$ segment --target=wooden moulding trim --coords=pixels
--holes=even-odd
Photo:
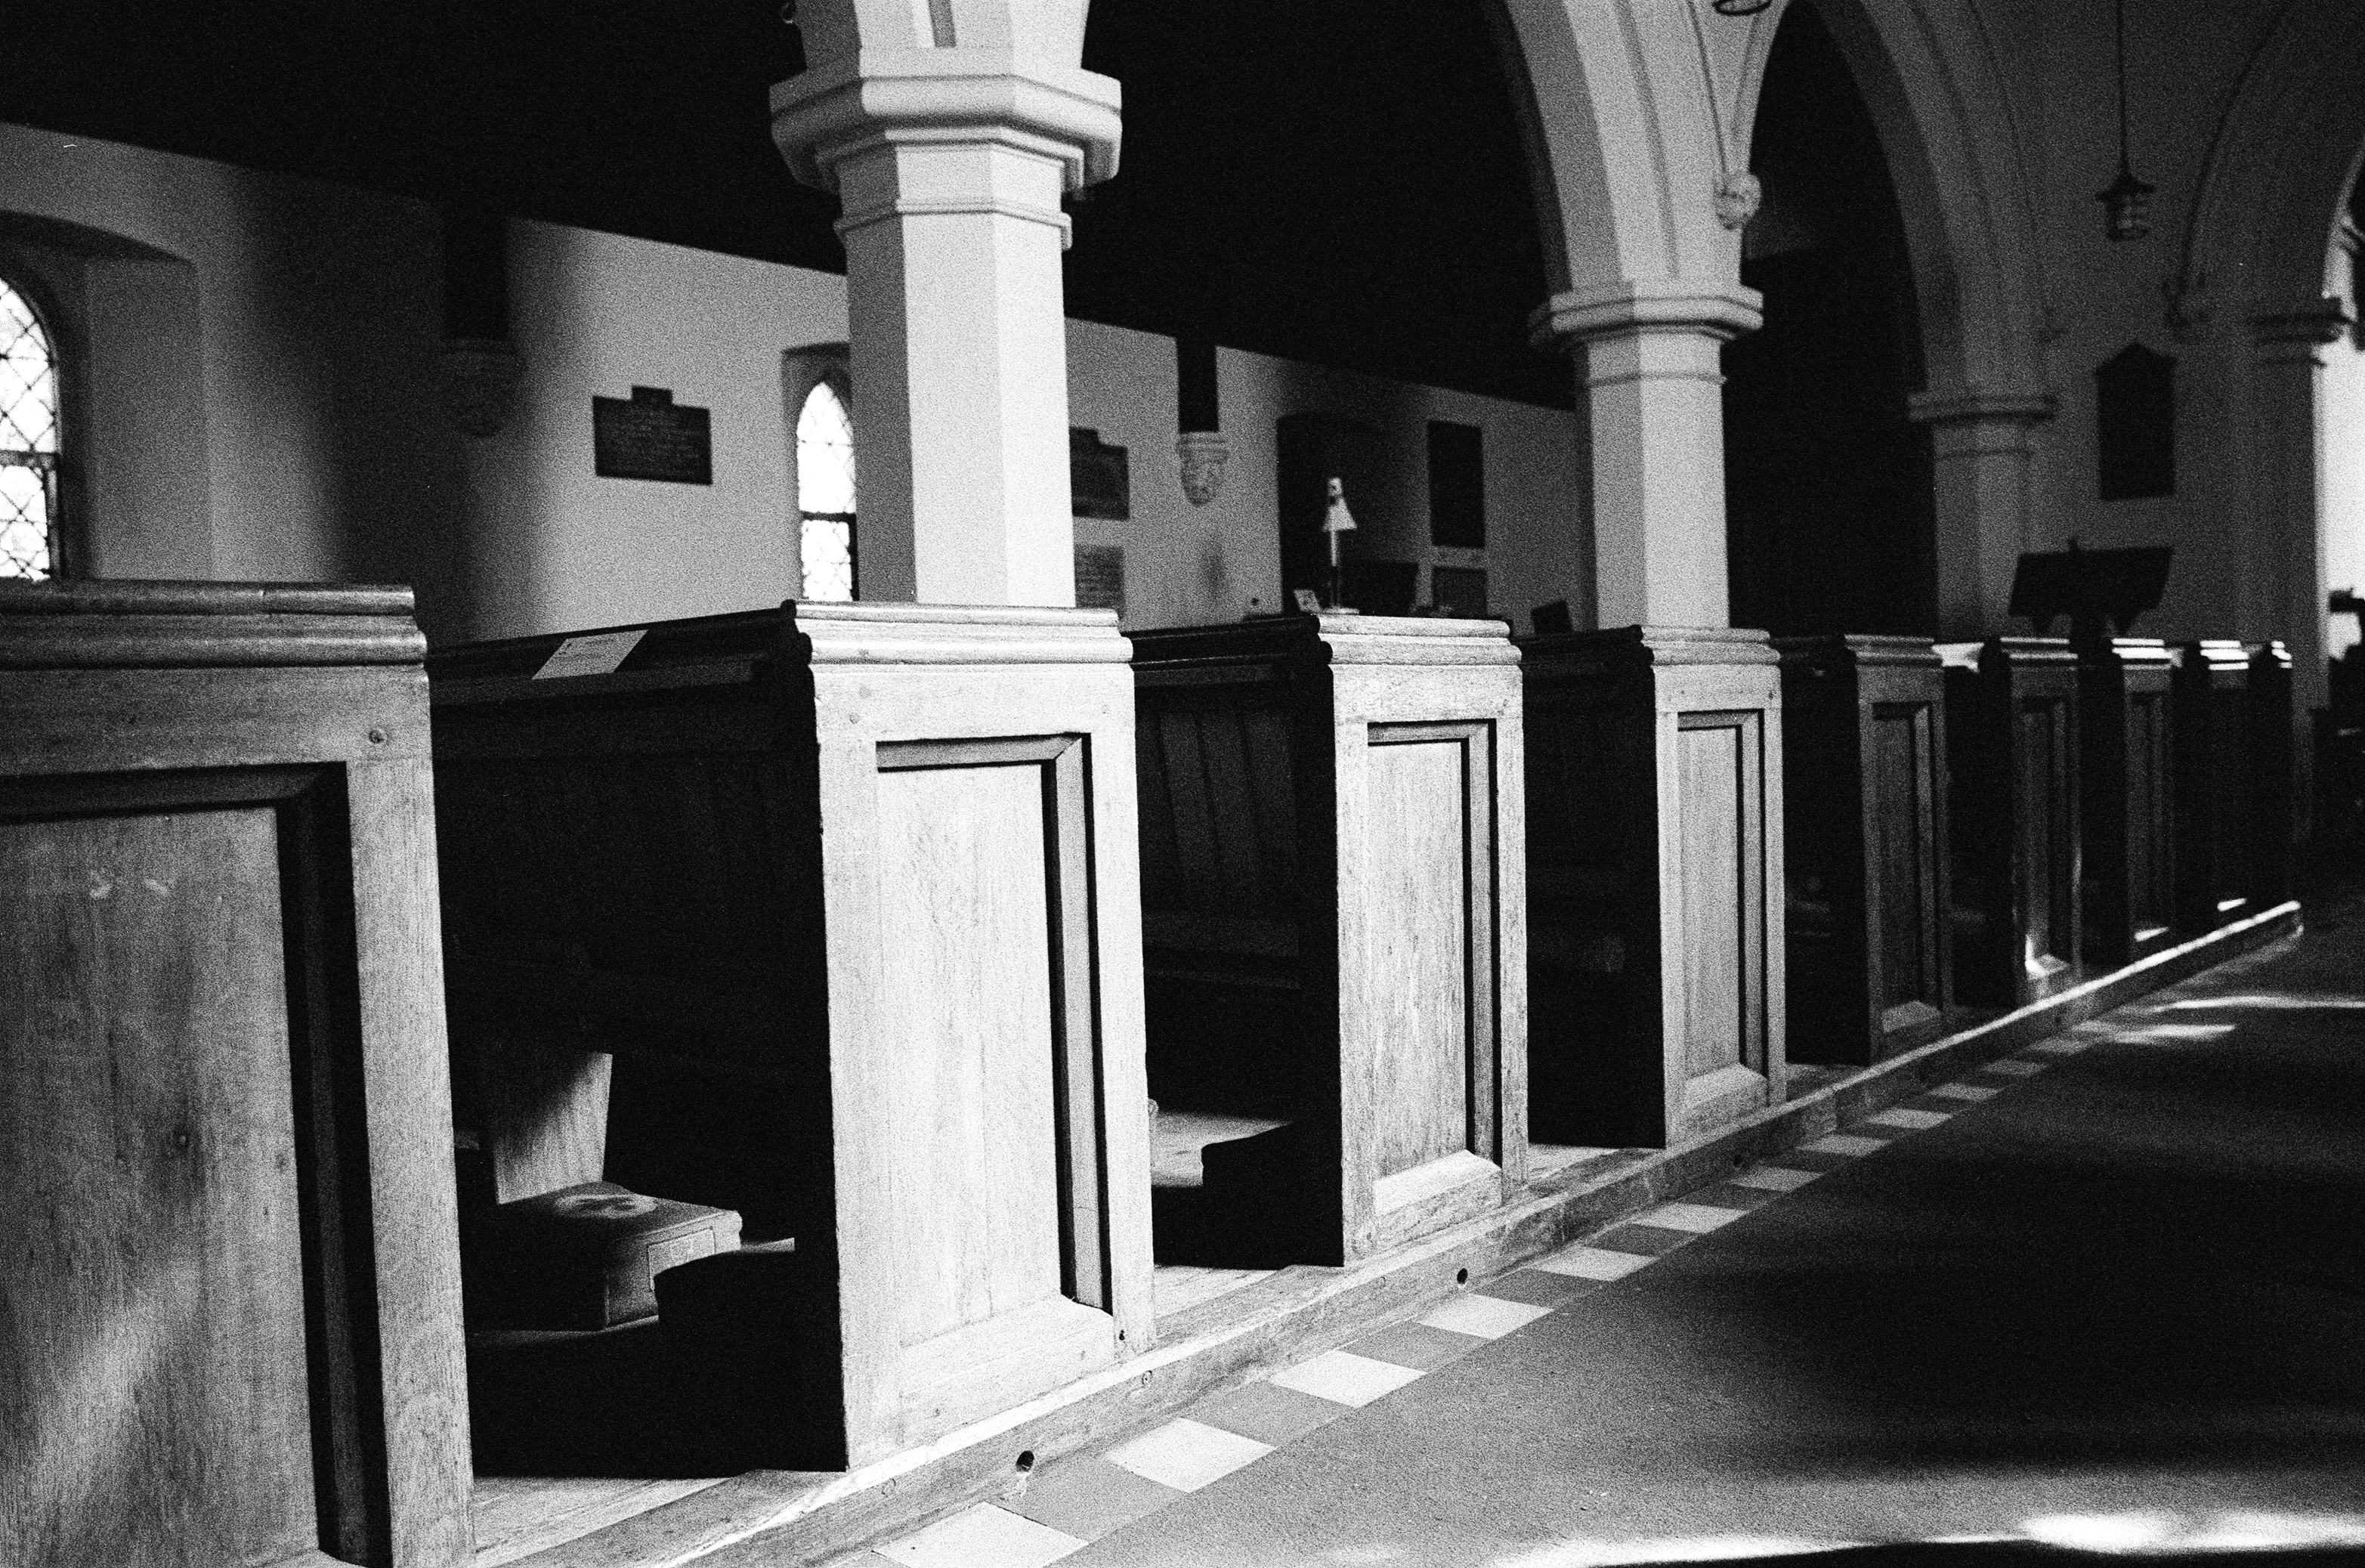
[[[942,665],[1125,664],[1131,658],[1130,644],[1119,633],[1114,610],[1018,606],[948,606],[884,603],[796,603],[787,606],[792,631],[800,634],[812,664]]]
[[[810,625],[800,621],[808,662],[815,666],[838,665],[922,666],[945,665],[1125,665],[1130,660],[1130,645],[1114,626],[1070,628],[905,625],[893,627]]]
[[[1514,665],[1519,662],[1506,622],[1488,620],[1326,613],[1288,615],[1227,624],[1156,630],[1134,634],[1135,662],[1143,670],[1178,665],[1272,663],[1289,659],[1339,665],[1464,666]]]
[[[1860,667],[1941,667],[1942,662],[1931,639],[1889,635],[1836,633],[1773,639],[1773,647],[1786,666],[1827,666],[1837,668],[1851,664]]]
[[[2132,669],[2173,667],[2180,660],[2181,653],[2158,639],[2118,637],[2113,639],[2107,649],[2120,667]],[[2090,662],[2101,662],[2082,655]]]
[[[1748,666],[1779,664],[1779,659],[1767,633],[1757,629],[1631,626],[1621,628],[1550,634],[1516,640],[1522,657],[1531,663],[1590,664],[1605,666],[1696,665]]]
[[[1117,624],[1117,613],[1112,610],[1032,606],[949,605],[867,601],[830,602],[791,600],[785,606],[800,625],[810,629],[825,622],[924,627],[1028,627],[1043,629],[1114,630]]]
[[[407,586],[118,579],[87,579],[37,583],[0,583],[0,617],[37,614],[64,615],[410,616],[414,610],[413,593]]]
[[[1993,656],[2008,659],[2013,666],[2021,666],[2077,663],[2077,655],[2066,638],[1999,636],[1989,639],[1982,646],[1981,660]]]
[[[2180,646],[2190,668],[2195,665],[2209,671],[2246,669],[2251,662],[2253,653],[2240,642],[2228,639],[2204,639],[2186,643]]]
[[[317,615],[143,614],[118,613],[89,615],[47,613],[12,617],[13,605],[0,604],[0,669],[268,667],[371,665],[420,665],[426,655],[426,642],[406,614],[374,617],[356,612]]]

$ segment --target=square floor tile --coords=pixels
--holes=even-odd
[[[2018,1078],[2031,1077],[2042,1072],[2046,1064],[2043,1062],[2007,1058],[1986,1063],[1979,1071]]]
[[[1869,1118],[1869,1125],[1910,1130],[1924,1130],[1942,1125],[1950,1118],[1950,1114],[1896,1106],[1884,1111]]]
[[[980,1504],[879,1550],[881,1556],[906,1568],[1043,1568],[1088,1544],[1083,1540],[1022,1517],[993,1504]]]
[[[1777,1190],[1743,1185],[1731,1177],[1697,1189],[1691,1193],[1687,1201],[1717,1208],[1747,1213],[1772,1201],[1780,1194]]]
[[[1421,1376],[1418,1371],[1334,1350],[1276,1374],[1270,1380],[1277,1385],[1357,1408],[1369,1405]]]
[[[1658,1257],[1676,1249],[1697,1238],[1697,1232],[1681,1231],[1637,1221],[1614,1227],[1595,1238],[1596,1244],[1608,1249],[1638,1254],[1647,1257]]]
[[[1177,1418],[1101,1455],[1109,1463],[1182,1492],[1196,1491],[1272,1451],[1274,1446],[1189,1418]]]
[[[1869,1155],[1886,1147],[1889,1140],[1848,1134],[1832,1134],[1802,1146],[1809,1152],[1855,1157]]]
[[[1184,1494],[1096,1457],[1078,1456],[1060,1460],[1034,1474],[1022,1495],[1003,1500],[1000,1506],[1064,1533],[1090,1541],[1149,1515]]]
[[[1820,1175],[1848,1170],[1859,1161],[1860,1157],[1817,1151],[1810,1147],[1801,1146],[1784,1151],[1779,1157],[1783,1167],[1810,1171]]]
[[[1333,1401],[1260,1381],[1192,1406],[1192,1417],[1278,1447],[1347,1414],[1348,1407]]]
[[[1785,1193],[1794,1191],[1819,1178],[1824,1172],[1772,1165],[1760,1165],[1739,1172],[1728,1179],[1731,1185],[1758,1189],[1771,1193]]]
[[[1488,1340],[1498,1338],[1548,1314],[1549,1308],[1474,1293],[1449,1300],[1418,1320],[1431,1328]]]
[[[1579,1244],[1532,1263],[1532,1269],[1597,1282],[1619,1280],[1651,1262],[1651,1257]]]
[[[1489,1295],[1554,1309],[1595,1289],[1600,1282],[1582,1276],[1543,1270],[1538,1265],[1488,1281],[1485,1289]]]
[[[1478,1342],[1472,1338],[1415,1322],[1401,1323],[1345,1347],[1353,1354],[1425,1372],[1446,1364],[1469,1352]]]
[[[1985,1102],[1993,1098],[2001,1092],[1995,1088],[1962,1083],[1944,1083],[1932,1088],[1927,1093],[1937,1098],[1974,1103]]]
[[[1707,1234],[1743,1216],[1743,1211],[1688,1202],[1674,1202],[1662,1204],[1639,1215],[1635,1223],[1668,1229],[1678,1230],[1692,1234]]]

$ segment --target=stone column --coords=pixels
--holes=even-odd
[[[2321,351],[2353,325],[2342,301],[2326,297],[2298,308],[2254,314],[2249,322],[2255,356],[2249,378],[2250,529],[2264,557],[2255,583],[2244,596],[2242,623],[2226,631],[2247,639],[2282,637],[2292,654],[2294,709],[2302,716],[2328,700],[2325,628],[2326,587],[2323,562]]]
[[[1554,295],[1530,321],[1533,342],[1580,353],[1581,409],[1588,428],[1590,480],[1584,502],[1595,542],[1597,623],[1604,628],[1630,625],[1723,627],[1730,617],[1724,498],[1721,350],[1724,342],[1761,324],[1760,295],[1747,287],[1678,280],[1623,281]]]
[[[1933,456],[1934,539],[1939,633],[1942,639],[1978,638],[2002,627],[2018,556],[2032,546],[2031,431],[2056,412],[2057,401],[2050,392],[1955,386],[1917,394],[1910,399],[1910,417],[1930,428]]]
[[[950,49],[866,50],[814,67],[773,89],[773,135],[797,177],[839,194],[846,256],[863,598],[938,603],[1069,605],[1074,602],[1061,253],[1070,233],[1061,196],[1114,173],[1119,132],[1117,84],[1075,68],[1015,68],[1010,54]]]

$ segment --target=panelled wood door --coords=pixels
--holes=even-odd
[[[1766,935],[1765,928],[1765,820],[1763,801],[1765,762],[1765,714],[1754,710],[1687,711],[1676,716],[1673,739],[1677,809],[1673,818],[1671,929],[1664,939],[1683,964],[1681,1049],[1668,1053],[1670,1070],[1680,1075],[1680,1090],[1669,1097],[1687,1116],[1736,1095],[1764,1095],[1766,1085]]]
[[[1943,1010],[1945,993],[1940,944],[1945,939],[1945,912],[1940,908],[1939,778],[1933,705],[1920,701],[1882,701],[1872,703],[1866,765],[1874,776],[1866,795],[1875,804],[1866,813],[1870,908],[1868,915],[1878,961],[1880,1029],[1886,1033],[1932,1023]]]
[[[890,1168],[889,1218],[905,1388],[934,1423],[1000,1408],[1040,1372],[1059,1383],[1108,1357],[1115,1348],[1092,995],[1092,921],[1085,736],[880,744],[876,784],[881,1040],[895,1043],[891,1059],[872,1064],[908,1141]]]
[[[1360,1081],[1368,1096],[1369,1159],[1376,1231],[1383,1240],[1426,1226],[1436,1211],[1474,1201],[1492,1201],[1499,1186],[1500,1128],[1495,907],[1496,826],[1493,819],[1494,725],[1485,721],[1371,723],[1363,773],[1369,815],[1362,860],[1367,955],[1363,968],[1370,1071]]]
[[[288,1559],[379,1561],[386,1506],[364,1473],[383,1419],[368,1384],[370,1281],[353,1268],[337,1153],[354,1083],[337,1047],[351,1025],[344,1004],[319,981],[334,962],[286,934],[351,928],[319,845],[345,804],[325,770],[286,767],[221,785],[215,775],[161,776],[120,792],[127,813],[0,822],[0,887],[10,890],[0,957],[0,1213],[47,1215],[39,1231],[0,1249],[0,1561],[232,1568]]]
[[[2019,898],[2024,902],[2020,963],[2031,980],[2041,982],[2068,968],[2077,951],[2077,908],[2079,854],[2076,827],[2071,696],[2048,693],[2021,696],[2012,716],[2019,731],[2014,787],[2018,846]]]
[[[2153,937],[2173,924],[2175,890],[2173,790],[2174,758],[2169,691],[2165,688],[2128,693],[2126,730],[2128,886],[2131,924],[2138,940]]]

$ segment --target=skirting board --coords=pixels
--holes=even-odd
[[[2301,905],[2291,901],[2010,1013],[1972,1025],[1752,1115],[1702,1140],[1672,1149],[1624,1151],[1573,1169],[1564,1185],[1543,1181],[1504,1207],[1347,1269],[1298,1267],[1185,1312],[1160,1327],[1161,1345],[1136,1359],[919,1448],[846,1473],[752,1472],[519,1561],[519,1568],[724,1568],[824,1562],[902,1535],[941,1515],[1012,1492],[1026,1466],[1116,1438],[1262,1371],[1351,1340],[1473,1282],[1505,1272],[1621,1216],[1700,1187],[1736,1169],[1823,1136],[2002,1055],[2301,930]]]

